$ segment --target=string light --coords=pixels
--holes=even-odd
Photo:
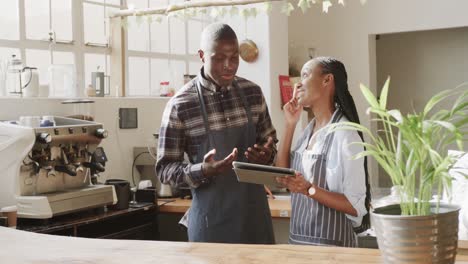
[[[245,18],[250,16],[254,17],[258,14],[263,13],[269,14],[273,7],[274,2],[281,2],[280,11],[289,17],[297,7],[301,9],[304,14],[314,5],[319,3],[322,7],[322,12],[328,13],[330,8],[334,6],[333,1],[339,5],[345,6],[345,0],[211,0],[201,1],[187,1],[177,4],[173,4],[163,7],[140,9],[135,9],[134,5],[129,4],[127,10],[121,10],[111,13],[110,18],[119,17],[123,18],[122,24],[127,23],[126,17],[133,16],[137,17],[136,21],[139,22],[143,21],[142,17],[146,17],[145,21],[152,22],[156,20],[151,18],[152,15],[165,16],[173,16],[185,19],[196,16],[198,14],[207,14],[207,9],[209,9],[209,16],[215,19],[227,15],[233,16],[240,15]],[[263,3],[263,6],[248,7],[248,5],[258,4]],[[362,5],[366,4],[368,0],[359,0]],[[158,23],[162,19],[156,19]],[[241,8],[241,6],[247,6]]]

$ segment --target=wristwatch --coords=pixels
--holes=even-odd
[[[314,185],[312,184],[310,188],[308,190],[308,196],[310,197],[314,197],[312,196],[316,193],[316,189]]]

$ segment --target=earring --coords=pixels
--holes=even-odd
[[[341,109],[340,105],[335,99],[335,108],[337,109]]]

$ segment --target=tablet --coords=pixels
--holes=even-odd
[[[281,168],[271,166],[261,165],[235,161],[233,164],[233,169],[237,176],[238,181],[241,182],[260,184],[272,186],[278,186],[280,185],[276,180],[277,177],[291,176],[295,175],[295,171],[293,169]]]

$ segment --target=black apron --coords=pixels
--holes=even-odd
[[[356,247],[357,243],[352,224],[345,214],[334,209],[327,207],[313,199],[302,194],[293,193],[291,197],[292,208],[289,241],[292,244],[300,244],[323,245],[350,247]],[[313,178],[313,184],[328,191],[329,189],[327,182],[327,156],[332,143],[334,136],[333,132],[327,135],[322,149],[320,154],[313,154],[305,153],[313,128],[315,120],[305,131],[309,135],[296,150],[292,152],[292,168],[306,175],[303,168],[303,158],[310,160],[315,160],[310,172]],[[337,111],[332,118],[332,123],[338,122],[343,115],[340,111]]]
[[[189,242],[245,243],[254,244],[274,244],[274,238],[271,215],[266,194],[262,185],[238,182],[234,170],[230,169],[228,171],[216,176],[208,182],[192,190],[193,199],[188,219],[188,232]],[[237,148],[239,152],[237,160],[247,162],[244,153],[249,146],[253,146],[256,142],[256,127],[253,123],[250,108],[241,88],[234,83],[235,91],[239,93],[245,108],[248,120],[246,125],[233,128],[227,128],[220,131],[213,131],[209,129],[208,117],[201,86],[198,79],[196,81],[201,110],[207,135],[206,139],[201,143],[195,163],[203,162],[204,155],[212,149],[216,149],[215,161],[223,159],[232,152],[233,148]]]

